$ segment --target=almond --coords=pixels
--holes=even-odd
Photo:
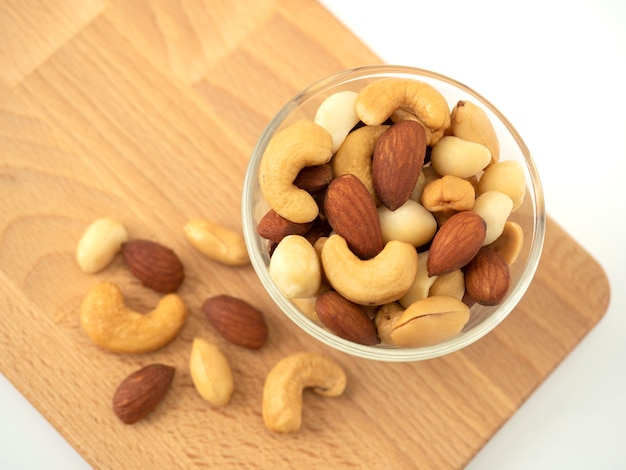
[[[314,222],[312,226],[309,231],[304,234],[304,237],[314,246],[318,239],[329,236],[332,231],[332,228],[326,218],[318,217]]]
[[[154,410],[165,395],[170,386],[176,370],[173,367],[161,364],[151,364],[134,372],[124,379],[116,389],[113,399],[113,411],[124,424],[132,424],[146,416]]]
[[[317,297],[315,307],[319,318],[323,325],[337,335],[349,341],[365,345],[375,345],[380,343],[374,323],[360,306],[346,299],[338,293],[334,291],[327,291]]]
[[[263,313],[245,301],[241,299],[226,295],[219,295],[208,299],[202,304],[202,310],[213,327],[227,340],[235,344],[252,349],[257,349],[264,345],[268,335],[268,328]]]
[[[180,285],[183,281],[185,276],[182,263],[174,251],[156,242],[148,240],[135,239],[122,244],[122,255],[131,273],[141,281],[142,285],[161,293],[171,293],[177,290]]]
[[[318,165],[305,167],[300,171],[294,181],[294,185],[312,194],[316,194],[324,191],[333,178],[333,172],[330,164]]]
[[[382,204],[393,211],[405,203],[409,198],[416,185],[423,164],[426,151],[426,135],[423,126],[415,121],[408,120],[395,123],[380,136],[375,147],[372,163],[372,174],[374,190]]]
[[[448,273],[463,267],[472,260],[481,247],[486,235],[486,225],[484,220],[477,214],[469,210],[456,213],[445,222],[436,233],[431,244],[427,264],[428,276],[436,276]]]
[[[354,174],[344,174],[334,179],[328,187],[324,205],[326,217],[333,230],[344,238],[352,252],[361,259],[370,259],[377,255],[383,248],[383,238],[377,208],[373,198],[363,183]]]
[[[260,236],[273,242],[278,243],[287,235],[302,235],[309,231],[313,224],[313,222],[301,223],[295,223],[281,216],[271,208],[259,222],[257,226],[257,231]]]
[[[465,284],[468,295],[479,304],[490,306],[497,305],[502,302],[509,290],[511,281],[509,266],[501,255],[494,249],[487,247],[483,247],[478,252],[465,269]]]

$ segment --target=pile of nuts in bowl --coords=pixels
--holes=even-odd
[[[321,102],[313,117],[297,120],[273,135],[263,153],[258,170],[259,189],[270,208],[256,226],[258,234],[267,241],[270,255],[268,273],[280,292],[310,318],[342,338],[358,344],[413,348],[436,344],[459,335],[470,318],[470,307],[476,303],[493,307],[505,299],[511,287],[510,266],[517,260],[525,238],[521,226],[508,218],[521,206],[527,191],[523,166],[515,160],[500,160],[499,140],[486,111],[468,99],[457,102],[451,110],[444,96],[428,83],[410,78],[379,78],[357,91],[337,91]]]

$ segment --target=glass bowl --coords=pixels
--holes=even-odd
[[[506,117],[482,96],[468,87],[452,79],[431,71],[405,66],[379,65],[356,68],[344,71],[323,79],[306,88],[285,104],[270,122],[259,139],[252,153],[245,177],[242,199],[242,224],[245,239],[252,265],[264,287],[283,313],[299,327],[314,338],[337,350],[359,357],[374,360],[396,362],[418,361],[438,357],[462,349],[482,338],[503,321],[513,310],[523,296],[531,282],[539,262],[545,235],[545,209],[542,189],[538,173],[530,153],[521,137]],[[500,143],[500,160],[515,160],[522,164],[525,173],[526,193],[523,205],[508,218],[521,225],[524,231],[524,244],[518,259],[511,267],[511,286],[505,299],[498,306],[488,307],[476,304],[470,308],[470,319],[459,335],[435,345],[412,348],[404,348],[382,344],[374,346],[361,345],[345,340],[314,321],[300,311],[290,299],[284,297],[269,275],[269,257],[268,241],[259,236],[256,229],[258,222],[269,209],[260,189],[258,175],[261,158],[269,141],[276,132],[302,118],[313,120],[318,107],[328,96],[336,92],[348,90],[357,92],[370,82],[388,77],[411,78],[425,82],[436,88],[446,99],[451,110],[459,100],[468,100],[482,107],[487,113],[497,133]]]

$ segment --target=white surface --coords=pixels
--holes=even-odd
[[[371,2],[360,0],[322,0],[323,4],[360,37],[385,62],[427,68],[455,78],[487,97],[519,130],[534,157],[543,180],[548,214],[596,258],[607,271],[612,287],[611,305],[604,319],[586,338],[472,461],[467,469],[626,469],[626,292],[622,286],[626,273],[624,206],[626,185],[626,3],[621,0],[527,0],[523,2],[450,0],[441,1],[390,0]],[[1,375],[0,380],[0,468],[8,470],[46,468],[89,468],[80,457]]]

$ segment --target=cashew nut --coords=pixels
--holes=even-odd
[[[266,148],[261,160],[259,170],[259,181],[262,194],[270,206],[279,214],[292,222],[303,223],[313,221],[319,213],[319,208],[314,198],[306,191],[297,187],[294,182],[300,171],[304,167],[324,164],[329,162],[332,156],[332,137],[324,128],[306,119],[302,119],[283,129],[273,136]]]
[[[162,297],[155,309],[145,315],[131,310],[125,306],[123,295],[120,290],[115,284],[108,282],[103,282],[92,287],[83,300],[80,310],[80,321],[83,329],[94,343],[108,350],[121,353],[142,353],[156,350],[173,340],[184,324],[187,316],[187,309],[181,298],[176,294],[169,294]]]
[[[79,266],[85,273],[95,273],[103,269],[110,263],[121,249],[121,245],[128,240],[128,234],[125,227],[119,222],[110,218],[107,217],[98,219],[90,224],[83,234],[77,246],[76,253],[76,259]]]
[[[277,245],[270,259],[269,270],[270,276],[286,298],[307,297],[315,295],[320,288],[322,278],[320,262],[314,247],[304,237],[297,235],[288,235]]]
[[[463,328],[469,319],[469,307],[460,300],[452,297],[442,296],[432,296],[415,302],[409,306],[395,323],[391,335],[392,340],[396,345],[404,347],[420,347],[435,344],[446,340],[458,334]]]
[[[373,258],[363,261],[351,252],[345,239],[339,235],[333,233],[324,244],[321,254],[321,259],[325,275],[332,287],[342,295],[353,302],[363,305],[380,305],[397,300],[404,295],[410,287],[417,272],[418,264],[418,258],[416,248],[408,243],[395,240],[388,242],[380,253]]]
[[[336,397],[342,394],[345,389],[347,380],[344,370],[335,360],[323,355],[307,352],[300,352],[288,356],[279,361],[267,375],[263,390],[262,409],[263,420],[267,428],[274,432],[283,433],[297,432],[301,427],[303,402],[302,395],[303,389],[311,387],[317,394],[327,397]]]
[[[234,387],[234,382],[231,368],[228,359],[218,347],[200,338],[196,338],[193,340],[189,363],[189,370],[194,385],[200,396],[213,405],[218,406],[223,406],[229,403]]]
[[[358,122],[360,118],[356,115],[355,104],[358,94],[353,91],[340,91],[329,96],[319,105],[314,119],[314,123],[319,125],[327,130],[332,137],[332,153],[336,152],[350,131]]]
[[[372,175],[372,158],[376,143],[381,134],[390,127],[387,125],[382,125],[378,126],[364,126],[349,133],[342,144],[337,151],[331,162],[334,176],[337,177],[347,173],[354,174],[366,187],[378,205],[378,199],[373,186]]]
[[[464,179],[450,175],[446,175],[429,183],[424,187],[421,200],[424,207],[432,212],[436,212],[448,210],[462,211],[471,209],[474,203],[475,197],[475,192],[474,188],[470,182]]]
[[[184,233],[189,242],[199,251],[208,257],[221,263],[232,266],[242,266],[249,263],[249,257],[243,236],[237,232],[207,220],[191,220],[183,228]]]
[[[397,110],[403,111],[412,115],[420,122],[431,135],[427,142],[430,145],[434,145],[441,137],[445,129],[450,126],[450,112],[447,102],[441,93],[429,84],[418,80],[399,78],[388,78],[375,81],[365,86],[360,92],[356,102],[356,112],[360,119],[367,125],[380,125],[391,116]]]
[[[484,109],[468,101],[459,101],[454,107],[451,112],[451,129],[452,135],[483,145],[489,149],[493,163],[498,162],[500,150],[498,138],[494,128],[489,118]]]

